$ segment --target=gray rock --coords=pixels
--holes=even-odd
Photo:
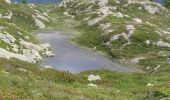
[[[88,76],[88,81],[92,81],[101,80],[100,76],[98,75],[92,75],[94,74]]]

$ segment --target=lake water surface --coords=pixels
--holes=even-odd
[[[78,73],[84,71],[91,70],[106,69],[114,71],[125,72],[131,72],[136,71],[132,68],[122,67],[122,66],[118,64],[113,62],[109,59],[92,50],[83,49],[70,43],[70,40],[73,35],[72,34],[68,35],[65,34],[61,31],[56,31],[58,32],[50,33],[41,33],[37,34],[37,37],[44,42],[50,43],[52,47],[53,52],[55,55],[54,57],[46,58],[44,60],[42,64],[42,66],[49,65],[53,66],[55,69],[65,71],[69,71],[73,73]]]

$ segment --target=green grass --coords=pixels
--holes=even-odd
[[[96,28],[98,27],[91,27],[85,24],[82,24],[78,26],[77,29],[81,31],[79,32],[83,32],[82,33],[79,37],[75,39],[76,42],[82,45],[89,46],[87,47],[92,48],[96,47],[97,49],[97,50],[106,52],[107,50],[107,49],[102,43],[102,37],[100,35],[101,31],[98,29]]]
[[[101,99],[102,100],[113,99],[120,100],[124,99],[133,100],[137,98],[141,100],[151,99],[158,100],[161,98],[169,96],[170,92],[168,88],[169,77],[170,75],[167,73],[152,74],[138,73],[122,73],[114,72],[106,70],[92,71],[83,72],[79,74],[75,75],[68,72],[60,72],[55,70],[49,69],[43,69],[35,65],[27,63],[21,62],[15,59],[8,60],[0,59],[0,80],[1,78],[0,87],[0,96],[4,98],[5,100],[10,98],[22,100],[59,100],[73,100],[78,99],[97,100]],[[98,88],[87,87],[88,83],[87,78],[89,74],[101,75],[101,80],[91,82],[98,85]],[[30,72],[24,72],[17,69],[17,68],[21,68],[25,69]],[[155,84],[153,87],[145,87],[149,83]]]

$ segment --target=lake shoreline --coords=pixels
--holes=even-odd
[[[50,65],[51,66],[58,70],[63,71],[68,71],[72,73],[79,73],[84,71],[95,70],[109,70],[121,72],[133,72],[137,69],[130,67],[121,67],[124,66],[117,63],[111,61],[110,59],[94,50],[86,49],[82,48],[77,45],[70,42],[73,37],[75,37],[74,34],[67,34],[62,31],[54,31],[56,32],[44,33],[37,33],[37,38],[43,42],[45,42],[51,44],[52,48],[52,52],[53,51],[55,55],[54,57],[46,58],[42,61],[42,66]]]

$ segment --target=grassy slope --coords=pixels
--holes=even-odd
[[[15,100],[19,99],[20,100],[70,100],[68,99],[75,100],[85,100],[83,99],[90,100],[106,100],[111,99],[122,100],[126,99],[131,100],[139,99],[137,100],[158,100],[161,98],[167,97],[170,93],[169,89],[169,77],[170,75],[168,71],[162,71],[159,73],[145,74],[147,73],[120,73],[108,71],[100,70],[102,71],[91,71],[83,72],[77,75],[74,75],[67,72],[60,72],[55,70],[47,69],[41,69],[38,64],[34,65],[29,63],[19,61],[15,59],[8,60],[0,59],[0,96],[7,100],[12,98]],[[65,29],[72,29],[74,28],[69,26],[73,24],[67,22],[67,25],[64,21],[68,18],[63,16],[63,14],[59,13],[51,13],[51,16],[56,17],[56,23],[52,25],[59,28],[65,26]],[[98,88],[87,87],[88,82],[86,77],[90,74],[97,74],[101,76],[102,80],[94,82],[91,82],[98,85]],[[155,85],[152,87],[146,87],[146,83],[151,83]],[[24,72],[19,70],[18,68],[23,68],[29,72]]]
[[[160,12],[162,13],[150,14],[145,10],[144,9],[140,10],[139,7],[142,7],[141,4],[131,4],[127,6],[120,5],[114,2],[114,0],[109,0],[108,6],[112,7],[117,6],[117,10],[111,10],[114,12],[122,12],[122,13],[130,16],[128,19],[127,17],[121,18],[117,18],[113,16],[109,15],[97,24],[93,26],[89,27],[86,22],[82,21],[84,19],[90,17],[91,19],[96,18],[100,15],[96,13],[93,12],[98,11],[99,7],[100,8],[98,4],[92,4],[86,3],[89,1],[87,0],[86,0],[87,2],[81,0],[77,0],[77,1],[67,3],[67,8],[63,7],[60,8],[59,11],[66,11],[70,14],[76,17],[74,19],[82,23],[76,28],[79,29],[83,33],[77,40],[77,42],[83,45],[90,47],[90,48],[97,47],[98,50],[101,50],[106,52],[110,54],[115,59],[117,59],[122,62],[130,62],[128,61],[134,58],[143,57],[147,59],[141,60],[140,61],[137,65],[141,67],[144,70],[152,73],[157,66],[159,65],[161,66],[159,70],[164,72],[166,68],[167,72],[170,65],[169,65],[166,60],[170,52],[168,47],[161,47],[153,44],[147,45],[145,41],[150,39],[151,43],[155,43],[160,40],[164,41],[168,43],[170,42],[168,39],[169,35],[167,34],[161,34],[161,35],[156,32],[158,30],[168,30],[170,21],[168,16],[169,12],[164,11]],[[132,24],[134,23],[133,18],[137,18],[142,19],[143,23],[139,25],[135,25],[136,29],[134,33],[131,37],[131,45],[123,46],[128,41],[123,37],[119,38],[119,39],[112,42],[111,43],[111,48],[107,47],[103,44],[110,40],[110,38],[114,35],[119,34],[125,31],[125,28],[127,24]],[[100,34],[105,32],[99,28],[98,27],[100,23],[111,23],[111,27],[114,31],[106,35],[102,35]],[[147,24],[147,22],[149,22],[157,26],[152,26]],[[87,11],[87,10],[90,6],[91,7],[92,11]],[[150,68],[149,70],[146,68]]]
[[[91,100],[100,100],[98,99],[104,100],[113,99],[121,100],[128,99],[128,100],[132,99],[134,100],[138,98],[138,100],[144,100],[148,99],[159,100],[160,98],[167,97],[170,93],[169,88],[168,90],[169,84],[169,74],[165,73],[158,74],[154,74],[150,75],[151,74],[128,73],[120,73],[103,70],[99,71],[90,71],[81,73],[77,75],[69,74],[71,73],[55,71],[50,69],[46,69],[42,70],[38,66],[26,63],[20,62],[14,59],[10,61],[5,60],[0,58],[0,80],[1,78],[0,87],[0,96],[6,99],[12,98],[15,100],[19,99],[20,100],[73,100],[78,99],[78,100],[82,99]],[[98,88],[87,87],[88,82],[86,77],[90,74],[97,74],[101,76],[102,80],[98,81],[92,82],[98,85]],[[151,83],[155,85],[152,87],[146,87],[146,83]],[[29,72],[24,72],[17,69],[18,68],[22,68],[27,70]]]

